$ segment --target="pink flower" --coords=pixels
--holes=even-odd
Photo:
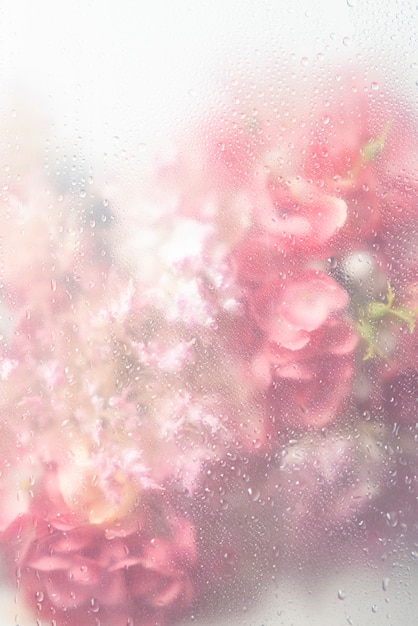
[[[9,565],[18,575],[22,591],[40,620],[49,620],[58,626],[95,626],[98,620],[105,626],[125,626],[140,619],[140,625],[171,624],[174,617],[190,604],[194,594],[193,573],[197,557],[193,527],[187,519],[177,516],[161,498],[146,499],[137,506],[125,520],[116,520],[112,523],[89,524],[80,510],[70,510],[61,496],[55,471],[51,469],[45,476],[42,488],[38,485],[28,512],[19,516],[6,528],[3,538]]]
[[[284,282],[267,284],[252,294],[252,311],[260,329],[264,332],[264,338],[253,362],[253,372],[262,387],[269,388],[268,403],[275,420],[290,426],[308,426],[321,427],[335,418],[349,392],[354,363],[353,355],[357,342],[357,336],[352,326],[340,316],[348,302],[348,295],[333,279],[321,272],[307,270],[297,277],[289,276]]]
[[[345,201],[341,198],[325,191],[309,182],[298,177],[279,184],[274,181],[274,176],[266,179],[266,189],[264,195],[257,192],[254,202],[255,213],[254,218],[255,222],[262,232],[268,233],[280,246],[286,249],[296,248],[311,252],[323,245],[344,225],[347,217],[347,206]]]
[[[311,332],[319,328],[332,314],[345,308],[348,303],[348,295],[333,279],[322,273],[311,270],[295,280],[290,280],[285,287],[282,297],[281,308],[282,314],[290,326]]]
[[[269,382],[268,403],[269,410],[276,425],[303,427],[310,426],[320,428],[336,419],[350,393],[354,366],[354,349],[357,344],[357,336],[348,322],[344,320],[332,319],[323,324],[317,331],[311,333],[309,343],[299,350],[289,350],[271,342],[265,345],[265,351],[260,353],[254,363],[255,372],[257,376]]]
[[[311,332],[317,329],[328,319],[345,308],[348,303],[348,295],[338,284],[335,280],[321,272],[313,270],[307,270],[297,276],[290,275],[284,280],[276,280],[264,285],[258,290],[251,294],[251,309],[258,326],[266,334],[266,339],[291,350],[299,350],[309,343]]]

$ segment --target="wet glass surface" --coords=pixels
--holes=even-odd
[[[2,2],[0,30],[0,204],[0,472],[1,626],[126,626],[397,625],[415,624],[418,556],[418,367],[417,198],[418,178],[416,30],[418,11],[413,3],[352,1],[329,3],[238,2],[189,4],[178,0],[172,3],[90,2],[57,7],[54,2]]]

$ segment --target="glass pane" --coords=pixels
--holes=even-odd
[[[250,626],[364,624],[413,625],[417,613],[418,539],[418,337],[417,190],[418,186],[416,5],[398,0],[372,4],[363,0],[200,2],[72,2],[3,0],[0,10],[0,198],[0,527],[1,581],[0,626]]]

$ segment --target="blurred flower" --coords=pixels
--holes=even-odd
[[[308,270],[299,276],[290,275],[286,281],[274,281],[251,294],[251,309],[259,326],[266,334],[267,339],[291,350],[299,350],[309,343],[310,333],[318,329],[337,312],[343,310],[347,305],[349,300],[346,292],[333,279],[319,271]]]
[[[70,509],[61,494],[56,471],[51,468],[33,488],[34,494],[27,513],[20,515],[4,530],[4,540],[7,540],[6,557],[12,572],[16,570],[22,592],[40,620],[48,619],[58,626],[96,624],[98,618],[101,624],[126,626],[130,619],[133,625],[139,617],[142,624],[169,623],[173,617],[189,605],[194,594],[193,572],[196,562],[196,551],[193,528],[188,520],[177,516],[161,499],[145,500],[134,506],[130,512],[110,523],[89,523],[79,505]]]
[[[297,351],[288,350],[271,343],[266,346],[266,353],[259,356],[255,362],[254,367],[258,368],[257,377],[266,372],[266,366],[270,366],[271,378],[271,386],[267,397],[272,417],[278,430],[281,426],[292,427],[302,427],[311,426],[320,429],[339,417],[344,403],[349,397],[354,370],[354,349],[357,344],[357,337],[350,325],[343,320],[331,320],[312,335],[308,345]]]

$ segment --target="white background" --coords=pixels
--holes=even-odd
[[[358,54],[373,66],[386,68],[388,77],[400,79],[404,93],[416,101],[418,74],[416,36],[418,29],[418,11],[413,0],[292,0],[82,0],[0,0],[0,75],[3,98],[10,89],[47,107],[57,125],[57,137],[65,135],[74,142],[79,137],[89,152],[100,160],[105,152],[108,158],[122,148],[126,150],[151,141],[170,126],[183,120],[196,102],[211,96],[219,83],[219,77],[236,64],[250,67],[257,63],[257,56],[269,50],[283,50],[313,64],[318,53],[323,53],[325,61],[344,56],[355,60]]]

